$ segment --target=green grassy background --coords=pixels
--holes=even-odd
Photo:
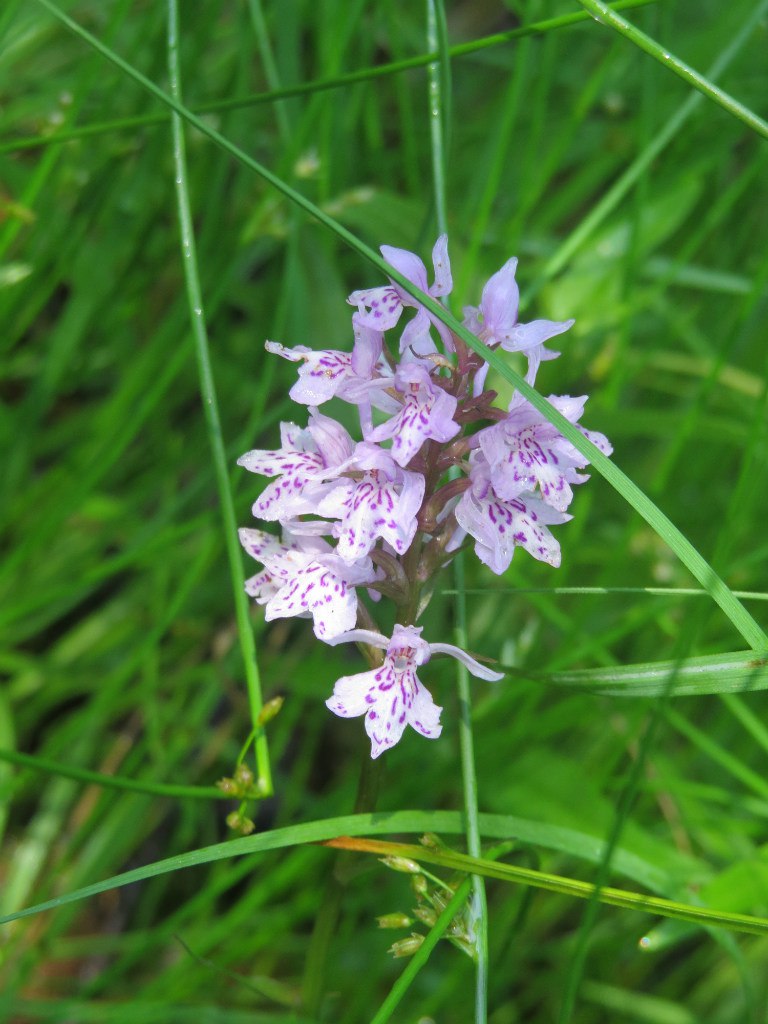
[[[7,0],[0,11],[0,313],[3,561],[0,565],[0,748],[149,784],[202,787],[189,797],[120,790],[0,761],[3,915],[144,864],[226,839],[229,805],[206,791],[233,769],[251,724],[211,450],[200,394],[179,243],[170,123],[160,104],[31,1]],[[543,394],[591,394],[584,423],[612,438],[617,464],[660,506],[734,590],[765,592],[767,260],[766,141],[604,26],[591,19],[452,60],[446,194],[455,285],[451,308],[477,302],[484,279],[516,253],[527,319],[576,317],[558,361],[542,365],[537,384]],[[746,643],[708,597],[622,593],[612,588],[696,586],[670,549],[597,474],[574,500],[574,521],[558,530],[564,565],[556,572],[519,553],[502,579],[467,558],[469,647],[521,670],[501,684],[472,683],[480,810],[532,823],[507,860],[593,881],[601,839],[618,838],[610,884],[768,917],[768,746],[763,693],[633,700],[560,688],[534,675],[739,651]],[[320,847],[297,845],[166,874],[5,926],[0,1004],[9,1021],[367,1022],[404,967],[385,952],[402,933],[378,931],[374,916],[413,906],[408,879],[362,857],[344,866],[340,916],[326,964],[321,1010],[302,1010],[300,994],[310,938],[336,856]],[[215,382],[238,522],[247,526],[260,481],[233,466],[239,453],[276,444],[279,420],[303,415],[286,400],[295,369],[263,352],[264,339],[342,349],[351,345],[349,291],[381,283],[380,274],[195,129],[186,131],[189,186]],[[767,939],[711,931],[489,882],[490,1024],[563,1020],[563,990],[578,991],[571,1020],[585,1024],[754,1024],[768,1020]],[[354,85],[205,112],[207,122],[371,245],[403,245],[428,258],[436,233],[425,69],[415,68]],[[191,109],[427,52],[423,6],[389,2],[183,3],[180,10],[183,98]],[[268,728],[275,796],[249,809],[260,831],[351,813],[366,741],[361,723],[336,720],[322,705],[338,675],[362,669],[356,651],[322,646],[299,619],[264,624],[257,608],[252,615],[265,698],[283,694],[285,706]],[[449,664],[434,661],[422,676],[445,709],[443,738],[431,744],[410,733],[385,759],[379,810],[462,808],[456,689]],[[625,16],[706,75],[759,8],[759,4],[665,1]],[[71,16],[163,88],[167,88],[165,4],[69,2]],[[472,1021],[473,964],[453,946],[440,942],[392,1020]],[[448,2],[448,40],[453,45],[579,9],[576,3]],[[758,113],[765,113],[766,4],[717,83]],[[450,640],[454,598],[438,593],[425,617],[425,636]],[[553,593],[564,586],[610,588],[605,594]],[[747,607],[765,623],[765,594]]]

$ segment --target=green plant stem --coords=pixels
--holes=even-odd
[[[653,39],[628,22],[601,0],[577,0],[597,21],[610,27],[629,40],[698,91],[745,124],[749,128],[768,139],[768,123],[683,61],[665,49]]]
[[[182,118],[174,111],[171,119],[176,191],[182,250],[182,263],[199,376],[202,402],[214,466],[223,521],[224,537],[233,589],[236,619],[246,681],[252,724],[256,734],[255,749],[259,792],[265,796],[273,792],[270,761],[266,736],[259,722],[262,703],[261,685],[254,638],[249,616],[248,600],[243,588],[243,567],[237,536],[237,525],[214,380],[196,254],[196,248],[187,181],[187,169]],[[168,0],[168,64],[171,96],[176,103],[181,103],[181,83],[178,50],[178,13],[177,0]]]
[[[532,887],[588,900],[596,899],[607,905],[657,915],[701,925],[726,928],[733,931],[756,935],[768,935],[768,919],[748,915],[717,910],[605,886],[600,888],[594,884],[514,865],[496,864],[491,861],[447,850],[435,851],[413,844],[393,843],[382,841],[341,837],[324,844],[332,847],[366,852],[380,856],[400,856],[468,873],[477,872],[486,877],[528,885]]]
[[[342,88],[399,73],[410,69],[427,66],[440,55],[435,51],[398,61],[383,64],[340,75],[267,91],[200,104],[197,108],[197,114],[216,113],[267,103],[279,103],[284,99]],[[168,114],[157,114],[110,120],[70,129],[5,141],[0,144],[0,154],[34,148],[52,146],[112,132],[162,125],[168,122]],[[462,57],[490,48],[504,45],[514,40],[580,24],[588,20],[589,14],[579,11],[454,46],[449,51],[450,57]],[[613,7],[617,10],[632,9],[646,6],[658,0],[620,0]],[[253,9],[254,0],[250,0]]]
[[[427,0],[427,45],[430,50],[439,50],[441,61],[428,65],[429,120],[430,124],[434,199],[439,235],[447,233],[448,227],[446,185],[446,171],[449,142],[446,131],[448,104],[450,100],[450,52],[448,46],[445,11],[441,0]],[[478,818],[478,789],[475,764],[469,674],[462,662],[456,662],[456,673],[459,708],[459,735],[467,848],[472,856],[478,857],[482,854]],[[471,877],[472,902],[471,913],[476,945],[475,999],[475,1024],[486,1024],[488,1013],[488,913],[485,883],[480,875],[474,873]],[[464,552],[457,552],[454,561],[454,578],[456,583],[454,640],[458,647],[467,650],[466,601],[464,593]],[[453,470],[452,477],[456,477],[459,471]]]

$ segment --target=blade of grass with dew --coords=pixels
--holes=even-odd
[[[234,599],[236,618],[250,707],[252,726],[255,731],[255,751],[258,777],[257,786],[264,797],[271,795],[273,788],[267,740],[260,718],[263,703],[255,642],[249,614],[249,602],[243,586],[244,571],[237,535],[237,523],[229,480],[229,474],[211,360],[197,260],[195,240],[187,182],[187,169],[182,120],[175,112],[172,116],[173,146],[177,203],[182,249],[182,259],[190,318],[200,381],[200,390],[216,476]],[[178,48],[179,32],[177,0],[168,0],[168,58],[171,95],[178,103],[182,97]]]
[[[741,121],[751,130],[768,139],[768,123],[673,54],[669,52],[654,40],[623,18],[600,0],[577,0],[595,20],[612,28],[652,57],[702,94]]]

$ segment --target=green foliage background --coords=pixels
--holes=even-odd
[[[233,768],[251,723],[207,423],[203,415],[180,248],[169,112],[34,2],[7,0],[0,12],[0,244],[2,503],[4,554],[0,571],[0,747],[57,763],[0,767],[3,915],[119,873],[226,839],[228,805],[210,787]],[[542,394],[591,394],[584,422],[612,438],[616,462],[667,514],[765,623],[767,155],[765,140],[605,26],[588,19],[452,59],[446,191],[456,314],[510,255],[519,255],[525,317],[577,318],[557,360],[541,367]],[[575,498],[573,522],[559,529],[564,565],[556,572],[519,554],[502,579],[467,558],[469,648],[517,669],[503,684],[473,683],[473,722],[480,810],[507,818],[482,834],[517,841],[507,861],[590,881],[598,877],[602,841],[617,840],[609,884],[754,916],[768,916],[765,694],[765,676],[747,665],[731,677],[715,662],[701,695],[675,698],[675,671],[644,696],[592,692],[619,667],[741,651],[746,643],[707,596],[626,592],[626,588],[694,588],[675,554],[598,475]],[[5,926],[0,1003],[10,1021],[369,1021],[404,966],[385,952],[398,933],[377,931],[373,916],[412,906],[408,880],[363,857],[342,864],[341,916],[322,969],[326,997],[315,1014],[300,1004],[308,948],[335,854],[297,841],[288,847],[165,874]],[[179,16],[184,103],[371,246],[398,244],[428,257],[436,232],[425,68],[415,68],[280,100],[251,95],[427,53],[423,6],[342,0],[205,4],[183,0]],[[286,399],[295,368],[264,354],[264,339],[342,349],[351,345],[349,291],[383,282],[375,270],[194,128],[186,131],[188,180],[213,369],[238,521],[245,526],[260,482],[233,466],[245,449],[276,445],[279,421],[301,415]],[[738,937],[491,881],[489,1020],[749,1024],[767,1020],[766,937]],[[259,832],[351,813],[366,742],[361,723],[335,720],[322,705],[338,675],[361,668],[356,651],[321,646],[302,620],[265,623],[253,614],[264,697],[285,696],[284,708],[268,728],[275,795],[252,809]],[[756,113],[765,112],[767,4],[664,1],[625,16],[704,74],[743,35],[717,83]],[[423,675],[444,710],[444,736],[433,744],[411,734],[386,756],[379,811],[462,809],[455,687],[449,664],[433,661]],[[69,2],[70,16],[167,90],[165,4]],[[451,945],[440,942],[392,1019],[461,1022],[473,1019],[473,964]],[[458,44],[580,9],[575,3],[448,2],[448,42]],[[438,592],[425,618],[425,636],[450,640],[454,597]],[[67,776],[74,766],[134,781],[123,791]],[[578,993],[572,1016],[562,1005],[568,987]],[[159,796],[155,784],[197,788]]]

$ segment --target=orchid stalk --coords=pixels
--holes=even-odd
[[[353,641],[362,645],[372,669],[338,679],[326,706],[340,717],[364,716],[373,759],[399,742],[407,725],[428,739],[441,735],[441,710],[416,673],[436,653],[458,658],[475,677],[496,682],[503,676],[452,644],[426,642],[417,623],[434,579],[463,545],[474,542],[475,555],[497,575],[506,572],[518,547],[556,568],[560,563],[560,546],[549,527],[566,523],[574,485],[585,483],[587,459],[517,392],[506,410],[495,405],[496,393],[484,387],[489,365],[396,283],[352,292],[352,351],[316,350],[267,342],[268,351],[301,365],[290,398],[308,408],[307,427],[283,422],[280,449],[250,451],[237,460],[242,467],[272,479],[252,507],[255,518],[280,525],[282,537],[257,529],[240,530],[241,544],[263,569],[245,583],[247,592],[265,608],[265,619],[295,616],[312,618],[316,638],[330,645]],[[464,326],[490,347],[523,354],[528,360],[526,379],[533,386],[542,362],[558,357],[545,343],[571,328],[573,320],[518,322],[517,260],[511,259],[486,283],[478,306],[464,309]],[[407,251],[382,245],[383,258],[399,273],[432,297],[450,295],[452,284],[447,235],[441,235],[433,249],[434,282],[430,286],[423,260]],[[549,401],[606,455],[613,451],[606,437],[578,426],[587,397],[550,396]],[[337,420],[318,411],[331,398],[356,406],[361,436],[356,440]],[[384,598],[395,604],[395,625],[390,638],[379,630],[371,607]]]

